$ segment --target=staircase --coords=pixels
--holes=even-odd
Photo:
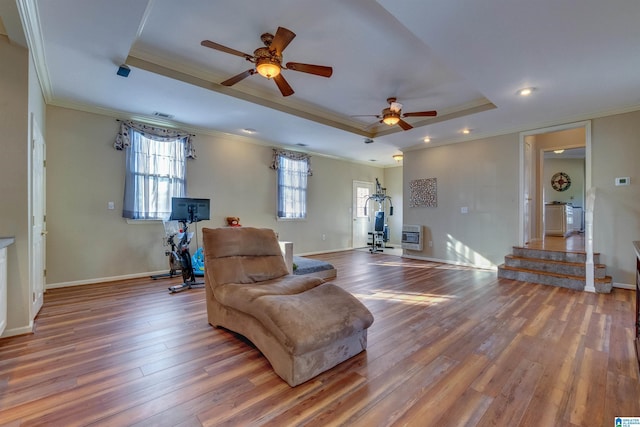
[[[561,287],[577,290],[584,290],[586,282],[586,252],[571,252],[541,249],[533,249],[521,247],[513,247],[513,253],[504,257],[506,262],[498,267],[498,277],[503,278]],[[597,293],[611,293],[612,283],[612,278],[606,275],[606,266],[599,263],[599,254],[594,252],[594,285]]]

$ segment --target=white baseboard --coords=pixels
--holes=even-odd
[[[613,287],[623,289],[631,290],[635,290],[635,285],[620,283],[613,282]]]
[[[79,286],[84,285],[123,280],[147,277],[153,276],[155,275],[166,274],[168,270],[164,270],[160,271],[152,272],[137,273],[125,275],[91,279],[75,281],[54,283],[52,284],[46,283],[46,289],[51,289],[75,286]]]
[[[14,336],[29,334],[33,333],[33,321],[31,321],[29,325],[29,326],[7,329],[0,335],[0,338],[4,338]]]
[[[305,256],[322,254],[329,253],[340,252],[345,251],[352,250],[355,248],[349,247],[348,248],[336,249],[327,250],[311,252],[296,254],[294,253],[295,256]]]
[[[497,266],[485,267],[472,264],[439,259],[435,258],[419,256],[404,253],[401,257],[406,258],[420,260],[440,263],[459,266],[467,267],[491,271],[497,271]]]

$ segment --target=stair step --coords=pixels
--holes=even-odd
[[[586,273],[586,266],[584,262],[573,262],[534,258],[511,255],[505,256],[505,265],[509,267],[520,268],[531,270],[550,272],[561,274],[568,274],[568,275],[585,277]],[[606,266],[602,264],[596,264],[594,267],[594,277],[599,278],[604,278],[606,274]]]
[[[533,258],[549,260],[585,263],[586,261],[586,252],[576,251],[557,251],[541,249],[534,249],[517,246],[513,246],[513,255],[521,257]],[[600,263],[599,259],[600,255],[599,253],[594,253],[593,258],[594,265]]]
[[[584,290],[585,286],[585,277],[568,274],[536,270],[507,266],[503,264],[498,267],[498,277],[508,279],[541,284],[562,287],[577,290]],[[598,293],[607,293],[611,292],[612,286],[612,280],[611,276],[605,276],[594,280],[594,285]]]
[[[613,285],[613,281],[611,276],[605,276],[604,278],[598,279],[594,279],[594,286],[596,290],[597,293],[610,293],[612,289]]]
[[[530,282],[548,285],[563,287],[576,290],[584,290],[585,286],[585,277],[559,273],[528,269],[524,268],[510,267],[503,264],[498,267],[498,277],[521,281]]]

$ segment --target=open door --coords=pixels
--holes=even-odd
[[[40,128],[34,117],[32,121],[32,168],[31,173],[32,179],[31,200],[32,214],[31,219],[32,223],[31,232],[31,271],[30,320],[35,319],[43,304],[43,297],[45,285],[45,248],[46,250],[45,196],[46,158],[45,141]]]

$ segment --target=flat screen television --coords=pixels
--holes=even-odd
[[[174,197],[172,199],[172,208],[170,220],[179,221],[197,222],[203,220],[210,220],[210,199],[175,197]]]

